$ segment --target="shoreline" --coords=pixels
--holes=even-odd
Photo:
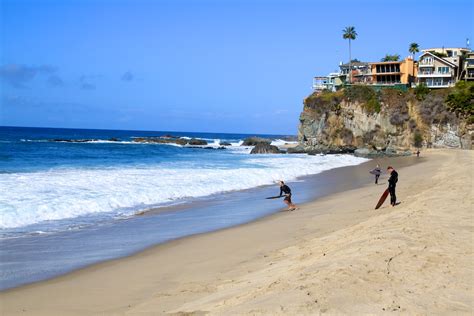
[[[330,195],[302,205],[298,211],[277,213],[253,222],[213,232],[191,236],[156,246],[131,256],[97,264],[57,278],[1,292],[0,297],[4,311],[10,314],[29,312],[42,315],[52,312],[74,315],[103,313],[108,314],[152,314],[209,311],[216,313],[251,313],[251,307],[268,314],[300,313],[305,314],[317,311],[348,312],[347,304],[320,306],[324,299],[320,297],[319,302],[299,311],[294,305],[311,294],[295,298],[290,294],[291,302],[280,291],[303,291],[293,288],[292,280],[285,280],[285,270],[291,275],[298,265],[309,260],[320,260],[328,254],[327,260],[332,254],[330,248],[339,242],[330,238],[335,235],[346,239],[347,229],[356,229],[355,233],[361,233],[360,225],[366,225],[369,231],[373,226],[367,224],[385,217],[399,216],[398,211],[407,213],[408,206],[416,202],[407,202],[408,197],[416,197],[421,194],[416,188],[432,185],[430,176],[418,179],[412,175],[425,172],[439,176],[439,167],[447,164],[442,159],[447,157],[454,163],[457,156],[473,158],[471,152],[449,151],[427,151],[427,162],[399,169],[401,177],[399,193],[402,204],[393,209],[386,206],[377,211],[372,210],[383,186],[366,185],[359,188]],[[327,240],[320,248],[312,249],[307,244],[316,240]],[[308,280],[302,270],[298,284],[306,284]],[[265,291],[265,301],[251,301],[257,297],[261,297]],[[356,251],[351,257],[357,256],[357,244],[349,248]],[[331,271],[333,264],[323,269]],[[377,310],[358,310],[372,313]],[[465,312],[467,307],[458,309]],[[279,308],[272,311],[271,306]]]
[[[59,233],[41,237],[31,236],[16,240],[11,240],[2,251],[3,257],[4,274],[1,292],[58,277],[106,261],[132,256],[151,247],[178,239],[247,224],[279,212],[284,206],[283,202],[266,200],[262,197],[273,195],[279,191],[278,187],[273,185],[222,194],[206,200],[197,200],[189,204],[181,205],[164,210],[152,210],[143,214],[118,221],[104,227],[90,227],[77,231]],[[375,161],[370,160],[357,165],[347,166],[330,169],[317,174],[299,177],[293,182],[289,182],[294,191],[297,204],[306,203],[334,193],[366,185],[372,181],[372,176],[366,172],[373,168]],[[397,165],[409,165],[423,161],[412,157],[399,157],[388,160],[384,157],[376,161],[384,165],[385,161],[395,161]],[[97,240],[101,240],[101,245],[97,247]],[[9,268],[7,264],[13,264],[17,266]],[[48,262],[56,262],[55,267]],[[176,221],[180,222],[179,226],[174,225]],[[15,279],[9,276],[18,275]],[[188,226],[194,222],[194,227]],[[15,253],[21,253],[19,258]],[[193,217],[197,219],[189,221]]]

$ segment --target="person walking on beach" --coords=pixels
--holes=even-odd
[[[398,182],[398,174],[392,166],[390,166],[387,168],[387,172],[390,174],[390,178],[388,180],[389,185],[388,188],[390,195],[391,203],[392,207],[396,206],[397,204],[396,199],[396,195],[395,191],[396,187],[396,183]]]
[[[293,211],[296,209],[296,205],[293,204],[291,199],[292,193],[291,195],[291,190],[283,181],[279,181],[280,189],[280,196],[281,196],[285,195],[284,202],[284,203],[288,205],[288,211]]]
[[[378,180],[381,174],[381,170],[379,165],[377,164],[376,168],[370,171],[370,173],[374,174],[375,176],[375,184],[378,184]]]

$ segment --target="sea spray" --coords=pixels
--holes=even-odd
[[[174,162],[167,162],[153,165],[101,168],[59,168],[43,171],[24,173],[10,173],[2,175],[0,182],[0,211],[2,215],[0,219],[0,228],[10,228],[26,226],[45,221],[68,219],[90,214],[109,213],[120,215],[128,215],[140,210],[156,207],[175,201],[201,197],[224,192],[240,190],[271,184],[280,179],[293,180],[300,176],[316,174],[329,169],[362,163],[365,159],[344,155],[311,156],[305,155],[245,155],[236,162],[232,161],[227,162],[224,155],[221,160],[215,158],[211,161],[193,160]]]

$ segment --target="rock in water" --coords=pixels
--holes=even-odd
[[[208,142],[204,140],[198,139],[192,138],[194,139],[189,140],[188,144],[194,146],[201,146],[208,145]]]
[[[255,146],[262,143],[266,144],[270,144],[271,142],[271,140],[259,137],[249,137],[244,140],[241,146]]]
[[[298,145],[292,148],[288,148],[287,152],[290,153],[305,153],[307,152],[303,145],[302,144],[298,144]]]
[[[259,143],[251,150],[250,154],[262,154],[277,153],[281,153],[278,147],[273,145],[271,145],[268,143]]]

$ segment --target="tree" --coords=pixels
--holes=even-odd
[[[444,58],[448,57],[446,53],[442,52],[440,52],[432,51],[431,53],[436,56],[440,58]]]
[[[466,117],[470,123],[474,122],[474,83],[470,82],[462,81],[458,81],[455,86],[448,95],[445,100],[445,102],[447,105],[448,109],[462,117]]]
[[[349,83],[352,83],[352,67],[351,48],[351,40],[355,40],[357,36],[357,33],[354,26],[349,26],[344,29],[343,30],[343,39],[348,39],[349,41]]]
[[[416,130],[413,136],[413,143],[416,148],[421,148],[423,143],[423,137],[419,130]]]
[[[419,52],[419,45],[417,43],[413,42],[409,45],[409,51],[412,55],[413,63],[413,77],[414,79],[415,71],[415,54]]]
[[[415,87],[414,91],[416,98],[420,101],[424,100],[426,96],[430,93],[430,90],[425,84],[421,83]]]
[[[400,55],[396,54],[393,55],[387,54],[381,59],[382,62],[393,61],[399,61],[400,57]]]

